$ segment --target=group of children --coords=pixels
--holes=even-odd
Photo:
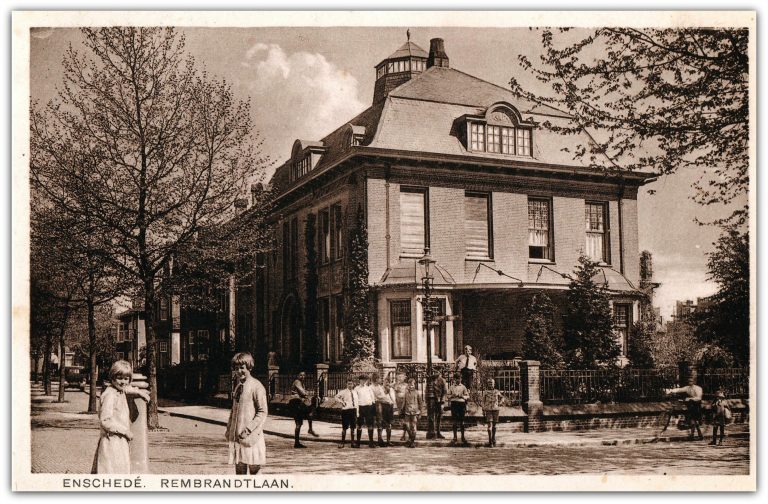
[[[350,430],[350,441],[353,448],[360,448],[363,424],[368,429],[368,447],[391,446],[391,432],[396,408],[400,415],[403,427],[402,441],[407,441],[406,446],[415,447],[417,424],[425,404],[413,378],[407,379],[400,373],[394,386],[387,377],[381,384],[378,373],[359,376],[357,386],[352,379],[347,381],[347,387],[333,398],[341,405],[342,430],[340,448],[345,447],[347,430]],[[232,406],[225,434],[229,447],[229,463],[235,465],[235,474],[257,474],[267,458],[263,429],[268,413],[268,402],[266,388],[250,374],[255,364],[251,354],[242,352],[232,358],[232,368],[235,381]],[[131,464],[129,443],[132,439],[131,424],[128,395],[134,395],[148,402],[150,398],[148,392],[131,385],[133,370],[130,363],[121,359],[112,365],[109,374],[109,384],[101,395],[99,416],[101,433],[92,468],[93,473],[130,474]],[[456,373],[450,386],[446,387],[442,377],[435,376],[433,411],[441,411],[445,400],[449,402],[453,426],[452,445],[467,445],[464,423],[470,395],[460,373]],[[486,388],[481,392],[483,412],[487,426],[489,447],[496,447],[496,426],[499,420],[499,410],[505,398],[496,387],[493,379],[488,379]],[[712,403],[713,423],[713,438],[710,444],[723,443],[725,425],[731,420],[731,410],[722,390],[718,390]],[[690,384],[679,391],[685,391],[689,400],[701,404],[701,388]],[[310,399],[300,379],[298,385],[294,384],[294,399],[306,404]],[[435,424],[437,438],[443,438],[438,414]],[[374,443],[373,430],[378,432],[378,443]],[[297,433],[302,426],[297,419]]]
[[[382,384],[377,372],[370,375],[359,375],[357,386],[352,378],[347,381],[347,387],[339,392],[334,399],[341,407],[342,430],[340,448],[346,445],[347,430],[350,430],[350,443],[352,448],[359,448],[361,443],[362,428],[364,424],[368,431],[368,446],[371,448],[392,446],[391,439],[392,425],[396,408],[399,414],[403,428],[402,441],[406,442],[407,447],[414,448],[415,444],[418,421],[425,406],[425,402],[421,394],[416,388],[416,380],[412,378],[406,380],[403,374],[398,374],[396,384],[392,384],[389,378],[385,378]],[[439,375],[435,376],[433,384],[434,396],[434,404],[427,405],[427,410],[433,412],[435,434],[436,438],[445,439],[440,430],[443,405],[447,401],[450,405],[453,435],[451,446],[468,445],[465,435],[465,420],[468,402],[470,397],[468,388],[462,383],[462,374],[456,373],[450,386],[446,388],[445,381]],[[504,397],[495,387],[494,380],[490,379],[488,383],[488,389],[482,392],[482,405],[488,429],[488,447],[496,446],[496,425],[499,420],[499,410]],[[373,430],[378,432],[378,443],[374,442]],[[459,441],[458,435],[460,431],[461,437]],[[386,432],[386,440],[382,436]]]

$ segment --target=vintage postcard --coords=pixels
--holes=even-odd
[[[522,491],[681,490],[752,491],[756,490],[755,216],[756,12],[13,12],[13,489],[17,491]]]

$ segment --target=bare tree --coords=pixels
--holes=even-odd
[[[267,163],[255,153],[260,144],[252,128],[250,103],[237,100],[226,82],[217,82],[196,68],[194,59],[184,56],[184,39],[171,28],[120,27],[83,30],[84,55],[70,47],[63,60],[64,78],[57,98],[42,110],[32,111],[32,170],[49,196],[66,205],[68,191],[77,186],[106,237],[98,254],[129,277],[143,296],[147,333],[147,357],[152,398],[148,418],[150,429],[158,426],[156,372],[155,292],[163,267],[192,241],[198,231],[231,219],[235,200],[243,194],[246,185]]]

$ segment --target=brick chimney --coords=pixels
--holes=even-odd
[[[449,59],[444,48],[444,42],[442,38],[434,38],[430,40],[430,49],[427,61],[427,68],[434,66],[449,68]]]

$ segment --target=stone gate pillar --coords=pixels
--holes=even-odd
[[[147,403],[141,398],[133,394],[127,399],[135,404],[137,415],[132,420],[131,430],[133,435],[133,439],[130,444],[131,474],[149,474],[148,453],[148,436],[147,413]],[[132,385],[137,388],[145,390],[149,393],[149,386],[144,375],[135,372],[132,377]]]
[[[520,362],[521,398],[522,407],[527,416],[524,423],[524,432],[536,432],[544,429],[543,422],[543,403],[540,399],[540,362],[532,360],[525,360]]]

